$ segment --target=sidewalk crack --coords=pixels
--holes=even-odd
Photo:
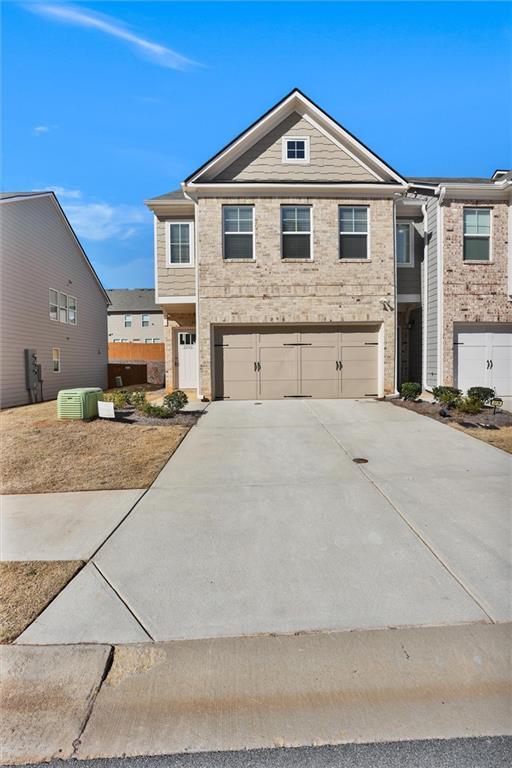
[[[78,756],[78,752],[83,734],[91,716],[96,701],[104,682],[108,676],[108,675],[113,664],[115,652],[115,646],[110,646],[109,652],[102,674],[95,691],[93,692],[77,737],[72,743],[73,750],[69,759],[76,759]]]

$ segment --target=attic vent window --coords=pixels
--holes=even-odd
[[[283,163],[294,163],[305,164],[309,163],[310,158],[309,145],[309,137],[289,136],[283,137],[282,152],[282,159]]]

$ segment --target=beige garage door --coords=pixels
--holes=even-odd
[[[268,328],[216,328],[214,345],[214,383],[215,397],[227,399],[277,399],[291,397],[328,398],[377,396],[378,327],[374,326],[348,326],[278,327]]]

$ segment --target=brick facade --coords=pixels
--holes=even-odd
[[[490,323],[512,323],[512,306],[507,292],[508,254],[508,202],[485,202],[481,200],[465,200],[463,201],[445,201],[442,208],[443,212],[443,348],[443,371],[442,380],[445,385],[454,385],[454,359],[453,355],[454,325],[461,322]],[[491,262],[474,264],[463,261],[463,211],[464,207],[492,208]]]
[[[272,198],[237,198],[236,203],[255,205],[255,261],[236,262],[223,260],[222,225],[222,204],[233,204],[233,199],[205,198],[199,200],[196,216],[199,274],[199,307],[200,383],[203,395],[210,398],[212,394],[212,326],[223,323],[246,324],[287,323],[371,322],[384,325],[384,392],[388,394],[394,392],[395,360],[395,311],[386,310],[380,300],[385,297],[394,306],[393,202],[389,199],[355,200],[351,199],[299,198],[287,200]],[[338,231],[338,204],[357,205],[370,205],[370,260],[364,263],[344,262],[339,260]],[[283,261],[281,257],[280,204],[284,203],[312,205],[312,234],[313,261]]]

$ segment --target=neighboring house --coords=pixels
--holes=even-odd
[[[181,189],[147,201],[155,222],[156,300],[164,312],[167,387],[196,388],[198,396],[208,398],[257,399],[289,397],[363,397],[395,394],[401,381],[416,380],[429,388],[438,383],[495,386],[499,395],[512,395],[512,330],[510,248],[511,173],[502,170],[489,179],[409,179],[401,175],[298,90],[294,90],[184,181]]]
[[[105,388],[107,384],[107,295],[53,192],[16,192],[0,194],[1,290],[0,376],[0,402],[2,407],[26,404],[36,399],[54,399],[60,389],[90,386]]]
[[[110,342],[163,343],[164,339],[163,313],[161,307],[155,303],[155,291],[151,288],[143,288],[139,289],[112,289],[107,291],[111,302],[108,311],[108,338]]]

